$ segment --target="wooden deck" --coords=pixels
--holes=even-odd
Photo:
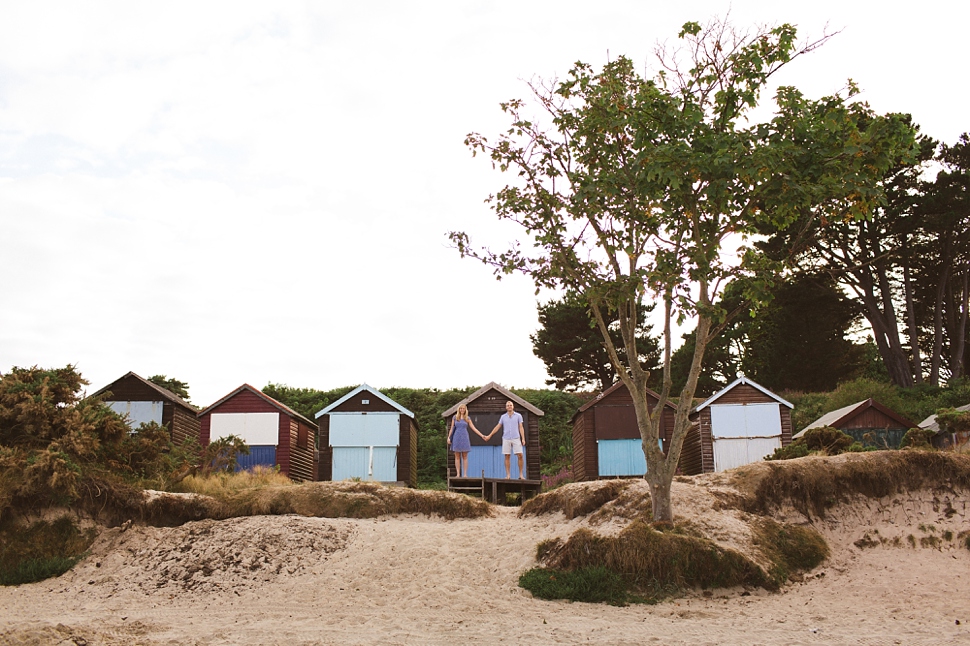
[[[507,504],[507,494],[520,494],[520,502],[536,496],[541,490],[541,480],[536,480],[485,478],[455,478],[448,479],[448,490],[453,492],[480,497],[494,504]]]

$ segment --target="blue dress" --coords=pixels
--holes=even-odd
[[[457,452],[467,452],[471,449],[468,431],[468,423],[464,420],[456,420],[454,424],[451,447],[452,451]]]

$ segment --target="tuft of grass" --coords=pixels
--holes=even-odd
[[[879,498],[923,488],[970,489],[970,456],[944,452],[912,451],[877,451],[879,452],[846,454],[837,458],[806,458],[800,460],[764,463],[755,478],[750,474],[735,480],[736,487],[745,492],[739,504],[745,511],[765,515],[787,503],[807,517],[824,517],[826,509],[856,496]]]
[[[631,593],[623,577],[605,567],[596,566],[572,571],[564,571],[539,567],[531,569],[520,576],[519,585],[530,592],[535,597],[548,600],[566,599],[572,601],[595,603],[605,603],[616,606],[622,606],[635,602],[644,602],[648,600]]]
[[[950,530],[944,530],[942,534],[942,537],[945,541],[950,542],[953,540],[954,536],[952,531]]]
[[[782,585],[793,574],[813,569],[822,563],[829,556],[830,552],[825,540],[818,532],[811,528],[788,524],[784,525],[767,518],[757,519],[753,526],[755,542],[771,563],[769,575],[774,585]]]
[[[191,475],[182,480],[173,490],[177,492],[199,494],[223,499],[243,491],[272,486],[281,487],[297,485],[293,481],[275,469],[267,467],[257,466],[250,470],[245,470],[233,473],[218,472],[207,475]]]
[[[562,512],[569,519],[587,515],[595,511],[604,505],[614,500],[631,485],[631,480],[609,480],[592,483],[582,483],[572,486],[567,484],[551,491],[546,492],[528,500],[520,507],[519,516],[540,515]]]
[[[70,569],[81,559],[96,537],[96,529],[82,531],[73,517],[66,515],[52,521],[39,521],[25,527],[8,522],[0,533],[0,585],[16,585],[38,581],[60,575]]]
[[[940,538],[931,534],[930,536],[925,536],[920,538],[920,543],[921,547],[928,548],[939,548],[942,542]]]
[[[909,534],[906,538],[907,542],[909,543],[911,547],[915,548],[916,546],[916,540],[914,535],[913,534]]]

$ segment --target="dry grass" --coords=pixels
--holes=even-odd
[[[528,500],[523,504],[519,512],[519,517],[535,516],[560,512],[570,519],[590,514],[615,499],[631,485],[631,480],[603,480],[601,481],[567,484]]]
[[[177,492],[199,494],[224,499],[235,493],[251,489],[272,486],[281,487],[297,485],[291,479],[272,468],[257,466],[250,470],[246,470],[234,473],[218,473],[207,476],[189,475],[172,490]]]
[[[732,483],[742,493],[737,505],[751,513],[766,514],[788,503],[808,518],[824,516],[827,509],[856,497],[881,498],[914,490],[953,491],[970,489],[970,456],[951,452],[901,450],[839,455],[835,457],[810,457],[780,462],[771,462],[749,465],[732,474]]]

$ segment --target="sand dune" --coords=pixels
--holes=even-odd
[[[412,515],[363,520],[268,516],[188,523],[178,528],[133,527],[104,530],[87,559],[59,579],[0,590],[0,643],[21,644],[370,644],[585,643],[618,644],[970,644],[970,552],[961,540],[943,538],[970,529],[965,493],[914,492],[881,500],[857,500],[811,522],[827,538],[833,554],[822,566],[776,593],[758,589],[703,590],[659,605],[621,607],[537,600],[517,585],[518,575],[535,565],[535,545],[544,538],[565,537],[591,519],[566,520],[561,513],[520,519],[513,508],[496,508],[493,518],[451,521]],[[673,489],[676,513],[728,548],[751,550],[746,513],[719,505],[728,480],[718,475],[679,480]],[[615,518],[592,526],[598,532],[616,531],[626,522]],[[777,515],[788,522],[809,522],[791,509]]]

